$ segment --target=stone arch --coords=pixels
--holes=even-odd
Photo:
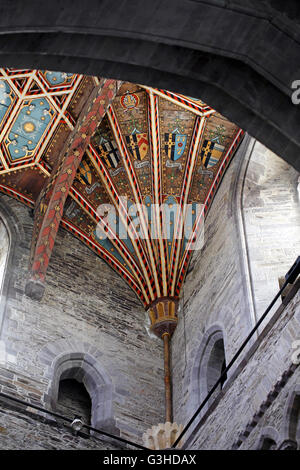
[[[10,237],[5,224],[0,213],[0,297],[2,294],[2,288],[3,280],[5,276],[7,262],[9,254],[10,248]]]
[[[14,267],[16,263],[16,257],[17,255],[16,248],[24,238],[24,234],[22,226],[14,212],[11,208],[11,204],[9,204],[10,199],[4,195],[0,195],[0,219],[2,222],[7,233],[8,239],[8,253],[6,259],[5,271],[3,276],[2,285],[0,285],[0,340],[2,333],[3,325],[5,320],[5,316],[7,296],[14,271]]]
[[[268,426],[263,429],[257,443],[255,447],[256,450],[274,450],[277,448],[279,439],[279,435],[278,431],[274,428],[270,426]]]
[[[284,417],[282,429],[282,436],[283,440],[298,443],[298,447],[300,444],[300,384],[297,384],[294,388],[289,394],[285,407],[284,412]]]
[[[278,8],[277,2],[269,0],[262,2],[218,2],[214,0],[183,2],[179,0],[142,2],[129,0],[104,2],[91,0],[88,12],[81,0],[66,1],[63,8],[58,0],[37,5],[36,0],[29,2],[24,13],[21,0],[16,0],[15,11],[23,11],[22,15],[14,15],[5,0],[2,4],[0,50],[2,66],[48,69],[115,77],[196,96],[201,92],[201,98],[295,166],[299,166],[298,158],[300,145],[299,110],[292,102],[292,81],[298,79],[298,59],[300,52],[298,14],[292,15],[286,7]],[[282,50],[289,50],[289,54],[282,54]],[[215,28],[216,24],[221,24],[222,28]],[[297,0],[290,1],[295,7]]]
[[[91,416],[91,426],[105,431],[119,434],[113,414],[113,407],[114,389],[112,380],[99,359],[102,353],[87,343],[76,340],[73,338],[67,338],[47,345],[40,351],[40,360],[46,367],[45,375],[49,380],[49,384],[48,389],[44,396],[44,401],[47,408],[55,410],[58,397],[59,387],[60,381],[66,379],[74,379],[84,385],[90,397],[92,405]]]
[[[213,358],[214,348],[216,345],[222,342],[224,351],[224,358],[226,359],[225,350],[226,352],[224,329],[219,325],[212,325],[204,334],[199,347],[195,355],[193,367],[191,371],[191,387],[192,393],[191,393],[193,405],[195,409],[205,398],[209,392],[209,388],[211,388],[219,377],[221,372],[222,364],[219,371],[217,368],[217,364],[214,364]],[[215,396],[213,395],[208,403],[203,410],[207,410],[208,406],[213,402]]]
[[[257,318],[254,301],[253,284],[249,261],[249,256],[247,248],[247,242],[244,223],[243,210],[243,195],[245,179],[255,140],[246,134],[244,139],[235,157],[235,160],[237,164],[237,169],[232,179],[230,188],[231,198],[228,210],[228,216],[233,218],[236,229],[236,242],[239,246],[239,255],[242,283],[244,294],[245,308],[244,308],[246,315],[245,321],[249,324],[249,329],[253,328],[257,322]]]

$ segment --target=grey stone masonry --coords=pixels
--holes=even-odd
[[[49,408],[54,407],[53,399],[57,390],[59,378],[73,377],[82,369],[85,374],[76,376],[93,395],[96,421],[122,437],[141,444],[141,435],[150,427],[159,423],[163,417],[163,360],[162,341],[150,338],[145,326],[145,312],[135,294],[113,270],[79,241],[63,230],[59,231],[48,272],[46,290],[43,300],[39,302],[26,297],[24,291],[26,280],[33,221],[29,209],[7,196],[0,195],[0,212],[14,235],[6,277],[9,282],[3,296],[5,301],[4,320],[0,338],[2,350],[0,368],[0,391]],[[8,413],[1,405],[0,426],[6,430],[20,419],[24,430],[28,423],[28,433],[37,425],[17,413]],[[39,448],[39,441],[33,438],[18,441],[19,432],[13,441],[0,432],[0,448]],[[56,436],[49,425],[39,424],[45,434]]]
[[[0,449],[19,450],[63,450],[86,450],[90,449],[97,450],[117,450],[121,448],[126,449],[131,449],[134,447],[121,444],[116,440],[100,437],[90,436],[83,430],[77,434],[67,425],[43,417],[29,409],[17,407],[10,403],[0,400]]]
[[[216,332],[223,338],[226,362],[231,358],[253,325],[248,306],[244,271],[242,263],[240,237],[235,215],[235,206],[232,210],[234,194],[234,182],[239,178],[240,164],[243,158],[245,148],[235,156],[226,173],[216,195],[204,225],[204,244],[202,249],[194,253],[186,279],[180,306],[178,325],[172,339],[173,385],[174,407],[175,414],[174,419],[177,423],[184,424],[188,421],[200,403],[200,399],[205,396],[205,377],[194,372],[199,367],[202,356],[205,352],[203,345],[207,342],[209,334]]]
[[[260,144],[247,138],[228,168],[212,204],[204,225],[204,244],[201,250],[194,253],[186,279],[180,306],[178,326],[172,338],[173,391],[174,403],[174,421],[185,426],[208,392],[207,385],[209,377],[209,356],[213,346],[212,340],[224,341],[225,357],[228,364],[260,316],[271,302],[279,290],[278,277],[284,275],[292,265],[300,249],[300,207],[297,191],[298,173]],[[280,299],[276,304],[259,330],[254,336],[235,366],[238,367],[254,345],[259,345],[246,366],[235,377],[234,369],[229,373],[222,390],[208,408],[203,409],[198,420],[206,418],[187,444],[187,448],[208,449],[254,448],[266,428],[274,424],[283,442],[282,425],[278,409],[282,413],[289,395],[299,382],[299,367],[289,377],[293,342],[300,339],[299,292],[283,311],[281,316],[267,335],[264,328],[270,326],[278,308],[282,308]],[[277,411],[272,419],[267,412],[252,432],[253,420],[270,393],[278,396],[273,404]],[[239,442],[241,436],[250,438]]]
[[[256,449],[261,437],[267,428],[271,428],[277,431],[278,436],[276,444],[278,446],[284,441],[290,438],[287,422],[290,418],[289,398],[296,391],[300,397],[300,370],[299,361],[294,363],[293,356],[295,342],[300,340],[300,280],[298,280],[288,297],[291,299],[286,306],[282,304],[276,312],[257,340],[252,346],[232,375],[212,406],[196,425],[185,443],[186,448],[201,449]]]

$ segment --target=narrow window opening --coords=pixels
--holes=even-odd
[[[224,359],[221,370],[221,374],[222,376],[226,368],[226,360],[224,357]],[[227,378],[227,372],[222,379],[220,386],[221,388],[222,389],[225,382],[226,382]]]
[[[207,391],[209,392],[215,384],[220,377],[222,373],[226,367],[226,362],[224,344],[222,337],[221,339],[217,340],[212,348],[208,362],[207,373]],[[215,398],[222,388],[226,380],[225,376],[221,383],[217,388],[212,397]]]
[[[72,419],[76,417],[80,417],[84,423],[90,425],[91,423],[91,401],[90,397],[83,384],[74,379],[65,379],[60,381],[57,405],[56,409],[60,413]]]
[[[1,297],[3,281],[5,273],[6,263],[9,250],[9,237],[5,226],[1,219],[0,220],[0,295]]]
[[[272,450],[276,449],[276,443],[273,439],[269,438],[264,438],[261,448],[261,450]]]

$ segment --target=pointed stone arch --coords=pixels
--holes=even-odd
[[[214,367],[212,355],[215,347],[218,343],[223,344],[224,358],[226,361],[226,341],[224,328],[219,324],[214,324],[205,332],[203,336],[194,358],[194,364],[191,371],[190,384],[191,382],[191,396],[192,406],[196,409],[205,398],[209,392],[209,388],[211,388],[219,377],[222,369],[218,370]],[[202,413],[208,409],[214,398],[214,395],[204,408]]]
[[[103,354],[98,350],[87,343],[72,338],[62,339],[46,345],[40,352],[39,359],[46,367],[45,375],[49,380],[49,384],[48,389],[43,398],[46,406],[49,409],[56,410],[60,381],[66,379],[74,379],[84,385],[90,397],[92,405],[91,416],[91,426],[115,434],[120,434],[119,430],[116,426],[113,410],[114,387],[111,378],[101,363],[100,356]]]

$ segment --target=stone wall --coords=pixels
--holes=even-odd
[[[206,383],[208,378],[202,373],[209,363],[206,351],[212,347],[210,340],[223,338],[227,365],[257,320],[256,312],[252,305],[251,292],[256,301],[261,298],[260,315],[279,291],[278,276],[286,273],[299,253],[300,241],[299,231],[300,215],[297,197],[297,172],[276,156],[248,137],[229,166],[206,219],[203,248],[194,254],[186,279],[179,315],[179,323],[172,339],[173,391],[174,399],[174,420],[179,424],[186,424],[207,394]],[[263,343],[261,352],[253,356],[252,363],[235,379],[231,389],[219,402],[211,416],[203,425],[194,441],[188,441],[195,448],[231,448],[254,414],[290,363],[292,339],[300,339],[299,312],[297,318],[285,328],[281,341],[282,326],[278,324],[274,330],[273,346],[273,350],[268,351],[268,343]],[[299,375],[296,371],[283,394],[288,394],[293,381],[299,382]],[[270,321],[281,303],[277,302],[259,333]],[[230,371],[221,397],[233,378],[234,371]],[[257,339],[255,335],[242,355],[247,354]],[[262,174],[260,184],[256,184],[260,165]],[[272,279],[271,287],[264,282],[268,278]],[[294,308],[299,310],[299,296]],[[207,406],[201,414],[203,418],[208,410]],[[251,277],[256,279],[255,285],[251,284]],[[284,397],[278,406],[284,406]],[[267,426],[267,418],[261,422]],[[248,447],[253,448],[252,440]],[[203,362],[206,367],[200,368]],[[255,168],[256,176],[252,176]]]
[[[104,439],[100,437],[96,438],[88,435],[83,431],[76,435],[70,428],[62,423],[55,422],[44,418],[35,413],[0,400],[0,450],[21,450],[87,450],[91,449],[96,450],[117,450],[125,447],[117,441],[108,438]]]
[[[5,226],[1,219],[0,220],[0,290],[2,286],[2,284],[3,276],[5,268],[7,257],[9,246],[9,239],[7,231]]]
[[[141,442],[141,436],[145,430],[161,421],[163,414],[163,365],[162,342],[149,337],[145,327],[145,312],[135,294],[116,273],[86,247],[64,230],[59,231],[48,272],[46,291],[43,299],[39,302],[26,297],[24,293],[28,263],[33,220],[28,208],[1,194],[0,204],[16,238],[7,272],[9,280],[4,293],[5,303],[4,321],[1,336],[1,345],[5,350],[0,367],[0,390],[44,406],[49,406],[49,390],[51,385],[54,361],[59,356],[71,358],[79,352],[82,358],[88,357],[90,362],[111,383],[110,394],[105,400],[111,400],[115,431],[124,437],[135,442]],[[1,440],[1,435],[11,435],[10,422],[3,413],[0,422],[0,448],[18,447],[18,437],[15,442],[7,438]],[[31,438],[26,441],[20,441],[20,448],[39,447],[39,443]],[[14,416],[13,422],[20,418],[23,428],[28,420]],[[53,435],[51,428],[43,425],[44,432]]]
[[[228,168],[211,207],[204,226],[204,244],[202,249],[194,253],[185,282],[180,307],[178,325],[172,339],[173,386],[174,398],[174,418],[177,423],[185,424],[199,405],[201,393],[198,382],[197,372],[202,352],[202,342],[205,338],[206,333],[212,334],[217,330],[223,337],[227,364],[240,345],[241,341],[248,333],[252,325],[252,321],[249,311],[247,300],[247,292],[243,270],[238,228],[236,218],[236,207],[231,203],[245,149],[243,144]]]
[[[300,397],[300,366],[293,363],[294,343],[300,339],[300,279],[294,288],[293,297],[287,306],[282,305],[248,352],[240,365],[234,372],[215,402],[195,428],[187,440],[186,445],[188,449],[258,449],[261,444],[261,438],[273,431],[277,448],[285,441],[291,438],[288,431],[288,425],[290,409],[290,399],[296,391]],[[300,439],[298,439],[297,445],[300,446]]]
[[[9,234],[5,225],[2,219],[0,217],[0,332],[3,320],[5,308],[5,300],[3,294],[1,299],[1,293],[5,291],[4,280],[4,275],[8,259],[9,249]],[[1,336],[0,338],[0,361],[1,363],[1,358],[4,353],[3,346],[1,342]]]

